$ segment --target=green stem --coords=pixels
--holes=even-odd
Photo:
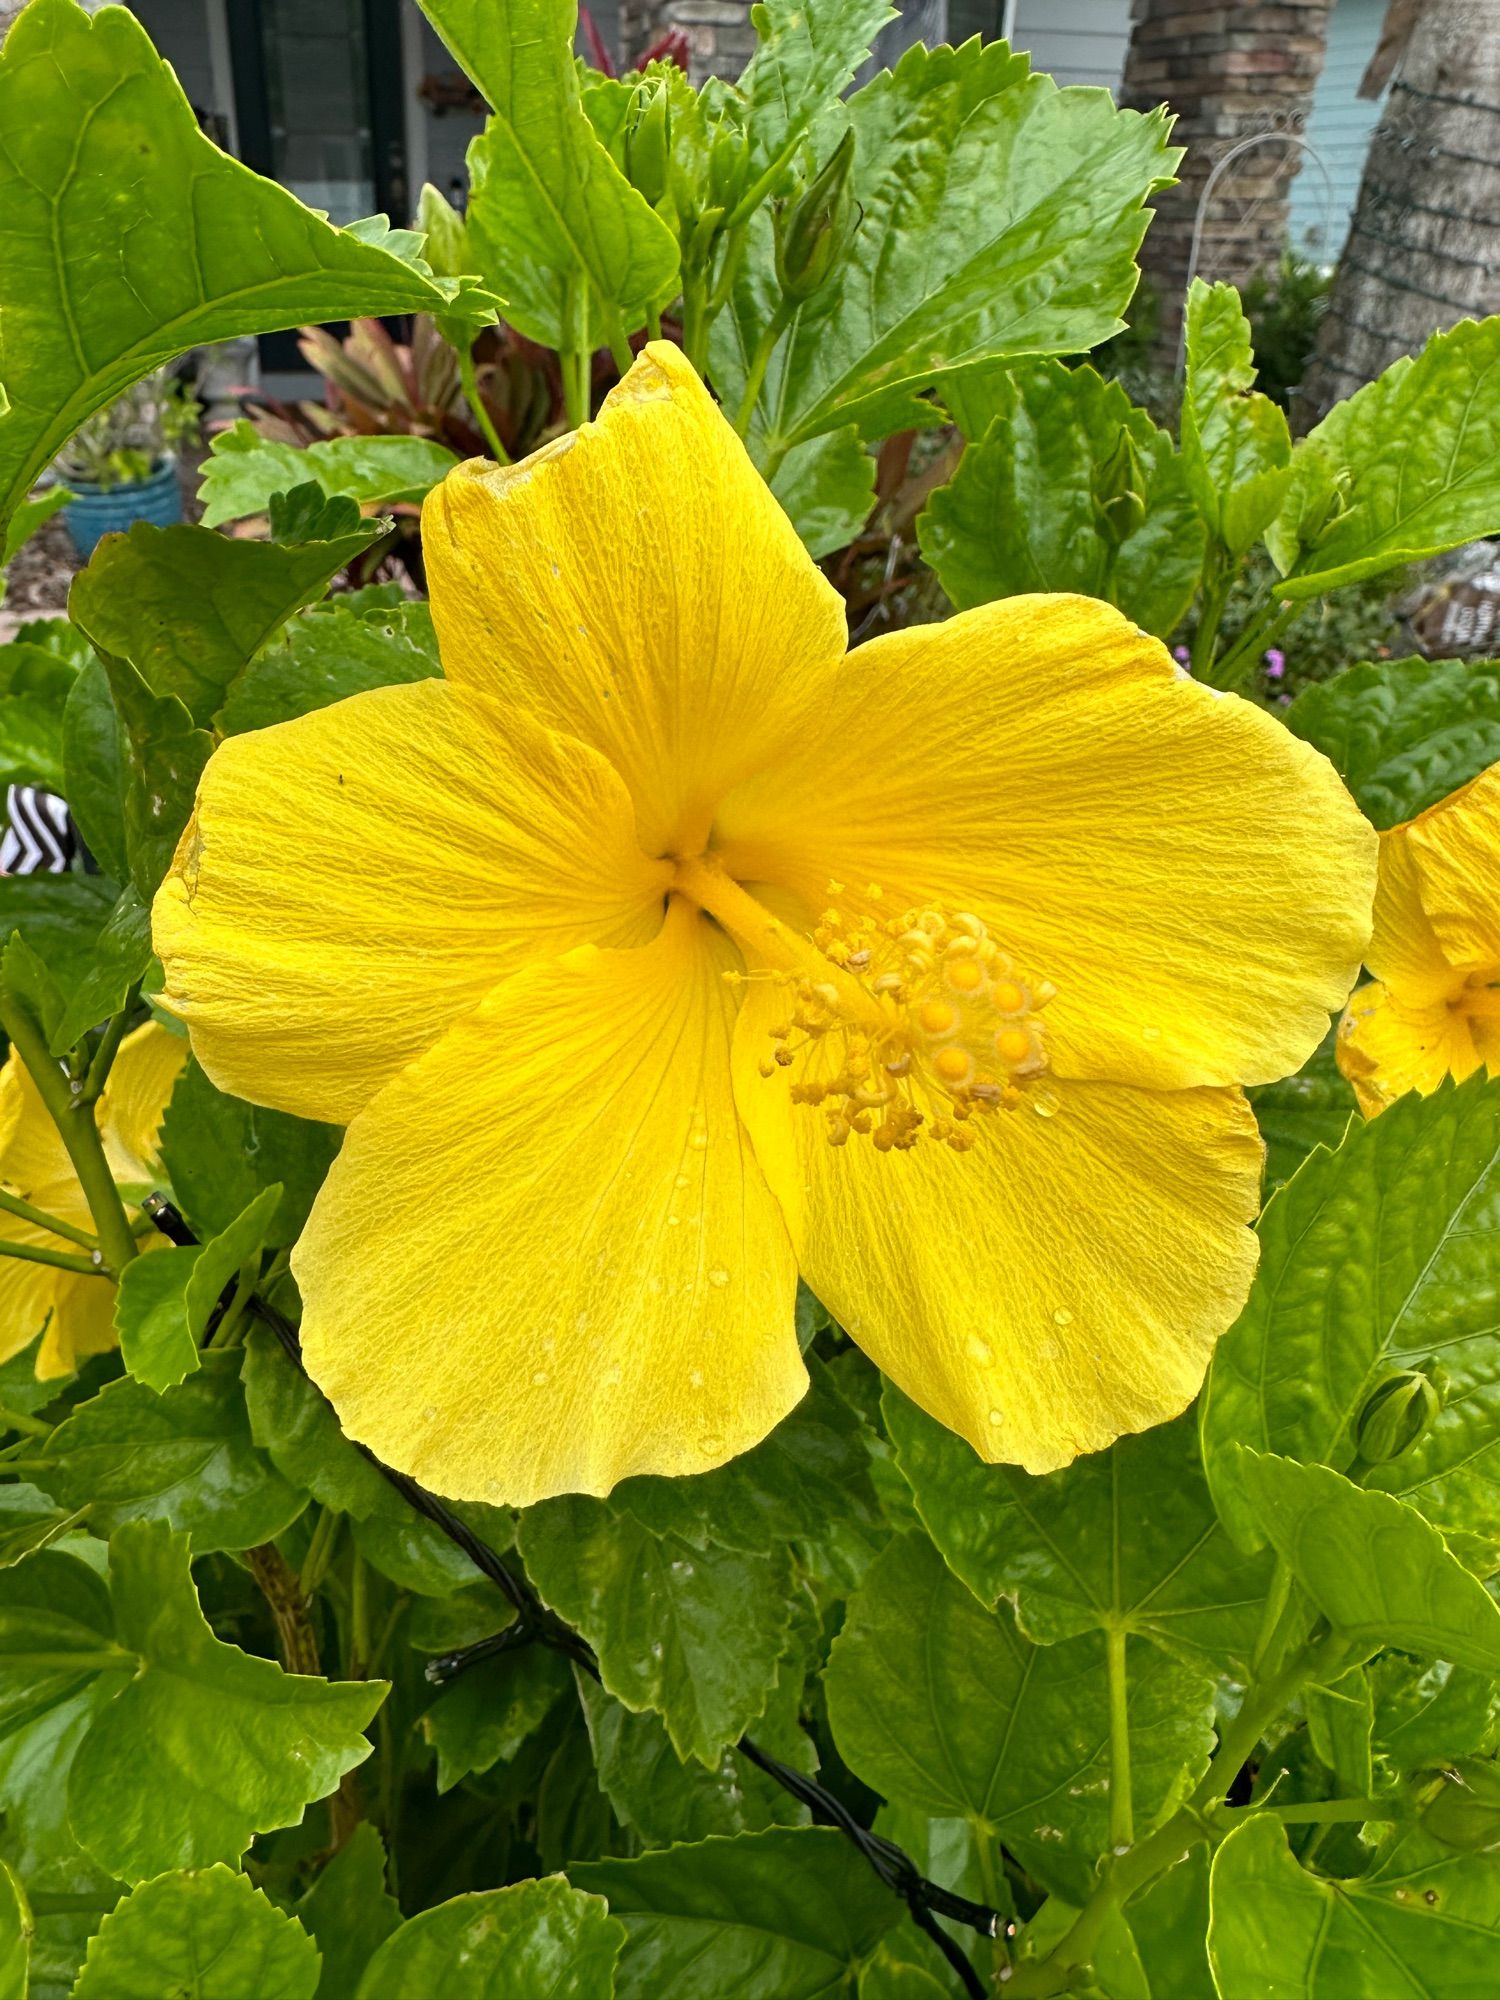
[[[576,430],[589,419],[592,352],[589,343],[588,312],[588,291],[586,282],[575,279],[570,284],[565,305],[565,319],[571,337],[560,355],[562,370],[565,404],[570,426]]]
[[[705,371],[708,322],[705,278],[699,270],[685,270],[683,276],[683,347],[689,361],[701,376]]]
[[[1282,1825],[1372,1821],[1395,1822],[1406,1816],[1399,1810],[1399,1802],[1390,1798],[1367,1797],[1307,1802],[1280,1807],[1272,1805],[1237,1808],[1233,1815],[1236,1824],[1243,1815],[1259,1813],[1277,1819]]]
[[[80,1101],[83,1105],[90,1106],[97,1102],[103,1091],[124,1035],[128,1014],[136,991],[133,987],[125,1006],[108,1021],[89,1064]]]
[[[653,306],[647,308],[647,323],[648,337],[654,341],[660,341],[663,336],[662,332],[661,313]]]
[[[1106,1631],[1106,1665],[1109,1709],[1110,1773],[1109,1841],[1114,1849],[1129,1849],[1134,1839],[1131,1761],[1128,1713],[1128,1687],[1126,1658],[1127,1636],[1123,1628],[1112,1626]]]
[[[316,1593],[327,1570],[342,1522],[342,1514],[331,1508],[325,1508],[313,1531],[301,1568],[299,1579],[300,1594],[306,1600]]]
[[[745,228],[741,225],[725,231],[725,247],[718,277],[713,286],[707,303],[706,314],[709,326],[727,303],[739,270],[748,238]]]
[[[734,422],[735,431],[742,438],[747,436],[751,420],[760,395],[769,361],[776,345],[790,320],[792,308],[789,301],[783,298],[759,337],[747,377],[745,389]]]
[[[458,352],[460,378],[465,398],[495,461],[502,466],[509,465],[511,461],[479,391],[473,354],[472,347]]]
[[[1230,581],[1221,548],[1211,539],[1203,571],[1202,592],[1198,624],[1191,647],[1190,670],[1196,679],[1210,679],[1219,629],[1227,601]]]
[[[43,1420],[17,1410],[6,1404],[0,1402],[0,1430],[13,1430],[29,1437],[50,1437],[53,1427]]]
[[[106,1266],[116,1277],[138,1253],[136,1241],[106,1158],[92,1103],[86,1101],[87,1084],[77,1091],[50,1052],[40,1026],[25,1005],[10,995],[0,998],[0,1023],[30,1074],[68,1152],[91,1212]]]
[[[346,1678],[354,1681],[369,1677],[372,1652],[369,1613],[368,1568],[357,1547],[352,1554],[351,1575],[350,1644]]]
[[[0,1256],[37,1263],[83,1275],[106,1276],[100,1253],[96,1252],[93,1258],[84,1258],[65,1252],[52,1250],[44,1246],[30,1245],[0,1240]]]
[[[0,1210],[37,1225],[59,1237],[73,1242],[91,1251],[98,1250],[97,1238],[76,1226],[35,1207],[18,1197],[0,1190]]]
[[[635,359],[624,331],[623,320],[618,308],[611,307],[606,316],[606,331],[614,365],[622,378],[628,373]]]
[[[1255,664],[1265,650],[1281,638],[1288,628],[1308,606],[1301,601],[1294,603],[1281,603],[1269,617],[1263,617],[1236,642],[1206,677],[1212,685],[1226,691],[1239,691],[1249,679]]]
[[[800,125],[784,144],[781,150],[741,199],[721,225],[725,234],[741,229],[769,194],[785,168],[794,157],[802,141],[803,133]]]

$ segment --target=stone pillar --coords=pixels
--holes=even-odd
[[[756,38],[750,22],[750,5],[734,0],[620,0],[621,41],[626,63],[632,62],[662,34],[674,28],[683,31],[689,46],[689,75],[695,87],[713,75],[733,81],[740,75],[755,47]]]
[[[1173,139],[1187,148],[1176,186],[1159,196],[1139,260],[1146,278],[1161,298],[1160,349],[1165,360],[1175,359],[1184,290],[1190,273],[1191,246],[1200,203],[1212,171],[1239,143],[1258,134],[1301,133],[1323,63],[1331,0],[1239,0],[1239,4],[1209,5],[1203,0],[1133,0],[1131,35],[1120,102],[1141,111],[1165,101],[1178,116]],[[1287,236],[1289,187],[1301,160],[1300,148],[1270,138],[1236,157],[1220,176],[1204,213],[1197,268],[1200,275],[1241,284],[1257,271],[1276,264]]]

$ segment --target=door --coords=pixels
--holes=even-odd
[[[241,155],[246,164],[282,184],[339,225],[382,211],[399,227],[409,222],[403,119],[402,60],[398,0],[226,0]],[[262,364],[277,371],[301,366],[294,331],[261,338]]]

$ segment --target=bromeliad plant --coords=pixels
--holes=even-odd
[[[1150,193],[1174,165],[1164,124],[1034,76],[1002,45],[921,52],[844,99],[884,8],[853,0],[757,9],[761,49],[740,87],[580,71],[557,0],[432,0],[427,10],[490,105],[466,223],[424,201],[424,231],[332,227],[213,149],[130,14],[31,0],[0,52],[0,472],[18,537],[30,484],[90,414],[194,342],[355,316],[429,313],[464,371],[495,314],[556,354],[570,422],[522,463],[467,462],[427,437],[226,438],[205,479],[206,524],[107,538],[57,621],[0,648],[0,733],[10,774],[63,792],[92,865],[0,883],[0,1424],[0,1978],[11,1995],[394,2000],[557,1992],[588,2000],[1104,1994],[1107,2000],[1375,2000],[1500,1986],[1500,1609],[1499,1080],[1500,670],[1442,661],[1354,665],[1273,716],[1230,693],[1304,603],[1500,524],[1488,323],[1443,335],[1293,444],[1262,400],[1234,295],[1195,290],[1179,442],[1069,357],[1118,326]],[[847,650],[842,603],[813,560],[849,542],[905,432],[951,420],[968,443],[919,530],[958,615]],[[429,602],[378,585],[327,593],[420,501]],[[1265,602],[1226,649],[1215,626],[1259,543]],[[1193,675],[1165,644],[1192,605]]]

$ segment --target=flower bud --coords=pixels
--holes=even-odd
[[[814,296],[847,250],[857,224],[857,210],[850,185],[855,139],[850,128],[823,169],[777,218],[776,269],[784,297],[799,302]]]
[[[1446,1845],[1470,1852],[1488,1852],[1500,1847],[1500,1766],[1491,1760],[1465,1760],[1443,1772],[1439,1789],[1419,1813],[1423,1828]]]
[[[1368,1466],[1389,1464],[1409,1450],[1425,1435],[1442,1409],[1445,1380],[1433,1380],[1427,1373],[1409,1370],[1388,1378],[1372,1392],[1359,1416],[1356,1432],[1357,1455]]]
[[[667,192],[671,158],[671,125],[669,92],[665,87],[638,93],[636,107],[625,129],[625,171],[632,184],[653,208],[657,207]]]
[[[1143,524],[1147,512],[1145,469],[1135,440],[1127,428],[1122,427],[1110,455],[1096,466],[1093,483],[1093,499],[1100,532],[1104,539],[1118,547]]]
[[[720,123],[710,145],[708,160],[708,206],[730,212],[743,191],[750,157],[748,141],[744,133],[726,119]]]

